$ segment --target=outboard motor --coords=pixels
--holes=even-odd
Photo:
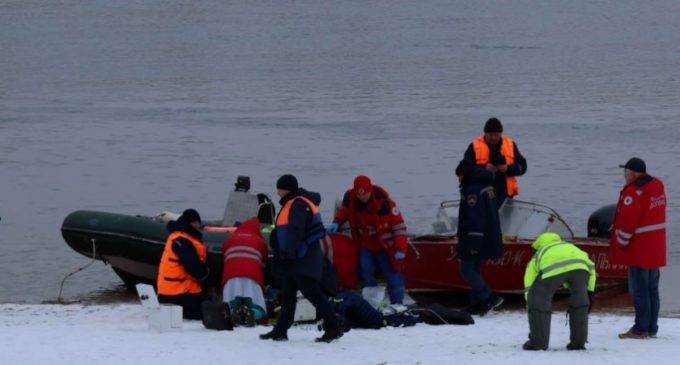
[[[610,232],[613,222],[616,207],[615,203],[610,205],[607,205],[600,208],[591,214],[588,220],[587,227],[588,233],[588,237],[603,238],[610,238]]]

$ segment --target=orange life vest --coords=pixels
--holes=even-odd
[[[201,262],[205,263],[207,259],[207,249],[199,240],[184,232],[179,231],[175,231],[168,236],[164,250],[160,261],[159,272],[157,280],[157,289],[159,295],[179,295],[188,293],[195,294],[201,293],[202,289],[199,281],[188,273],[180,262],[179,258],[172,249],[172,245],[174,240],[181,237],[191,242],[195,249]]]
[[[305,256],[309,247],[316,243],[321,239],[327,235],[321,219],[319,208],[312,201],[305,197],[301,196],[296,196],[285,203],[276,220],[276,232],[280,251],[285,251],[290,246],[297,246],[297,258],[301,258]],[[294,242],[289,242],[287,238],[287,232],[289,223],[290,213],[293,203],[296,199],[300,199],[308,205],[312,214],[312,221],[306,229],[305,235],[302,243]]]
[[[490,150],[484,138],[484,135],[482,135],[476,139],[472,143],[476,159],[476,164],[483,165],[490,163]],[[505,159],[508,166],[514,164],[514,141],[510,138],[506,136],[502,136],[502,142],[500,152]],[[518,195],[519,191],[516,177],[506,175],[507,196],[512,197]]]

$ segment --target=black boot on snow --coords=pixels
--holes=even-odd
[[[573,351],[576,350],[586,350],[585,346],[581,345],[582,346],[575,345],[571,343],[570,343],[566,345],[567,350]]]
[[[541,348],[531,343],[531,341],[527,341],[522,345],[523,350],[531,351],[535,351],[546,350],[545,348]]]
[[[322,342],[329,343],[333,341],[342,337],[344,332],[340,329],[327,329],[321,337],[315,339],[315,342]]]
[[[264,334],[260,334],[259,337],[262,340],[284,341],[285,341],[289,340],[286,333],[281,333],[275,330],[273,330],[269,332]]]

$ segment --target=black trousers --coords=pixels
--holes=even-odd
[[[203,318],[201,305],[204,300],[203,294],[182,294],[180,295],[171,296],[165,295],[158,295],[158,299],[160,303],[174,304],[183,307],[183,318],[188,319],[192,319],[199,320]]]
[[[311,303],[316,309],[317,313],[324,321],[324,328],[333,330],[338,328],[338,323],[335,314],[326,297],[322,292],[319,282],[313,278],[301,275],[288,274],[284,277],[281,295],[282,304],[280,317],[273,330],[284,333],[292,326],[296,307],[298,289]]]

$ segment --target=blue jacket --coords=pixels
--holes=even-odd
[[[314,215],[307,204],[300,199],[293,201],[285,234],[271,233],[270,238],[271,244],[282,263],[284,275],[300,275],[310,277],[321,281],[323,266],[323,255],[319,241],[307,242],[310,236],[315,236],[318,230],[325,232],[322,222],[316,222]],[[301,188],[281,198],[280,203],[282,207],[290,200],[298,196],[302,196],[308,199],[318,206],[321,200],[320,195],[314,192],[310,192]],[[307,249],[299,250],[303,244]]]
[[[502,256],[502,235],[495,193],[493,186],[494,174],[476,166],[473,171],[463,179],[461,186],[461,198],[459,208],[458,233],[458,257],[463,260],[476,258],[483,259],[493,259]]]

